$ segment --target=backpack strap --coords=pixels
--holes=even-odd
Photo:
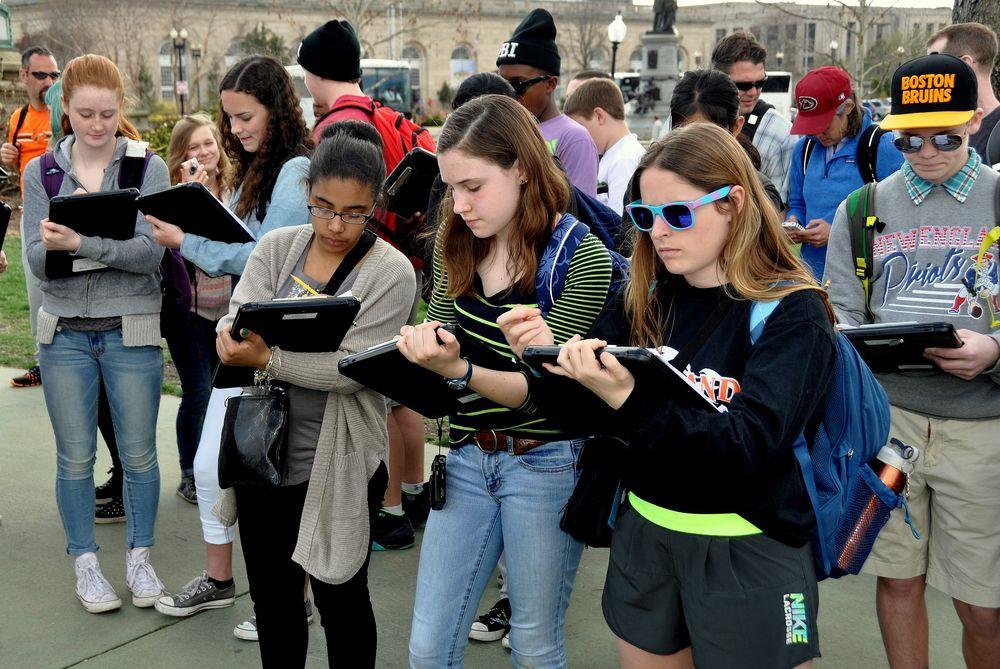
[[[768,111],[775,107],[759,99],[753,110],[745,116],[745,120],[742,131],[746,136],[752,142],[761,122]]]
[[[872,124],[862,131],[858,138],[856,154],[856,166],[864,183],[878,182],[877,167],[879,146],[882,136],[888,132],[876,124]]]
[[[807,166],[815,146],[815,142],[811,136],[806,136],[803,148],[802,167],[803,176],[806,172]]]
[[[40,162],[40,170],[43,187],[47,195],[50,200],[59,194],[64,176],[64,172],[58,164],[52,151],[46,151],[41,155]]]
[[[14,131],[12,134],[12,142],[16,147],[18,144],[18,135],[25,121],[30,106],[26,103],[19,111],[18,119],[15,125]]]
[[[755,344],[762,334],[767,320],[780,303],[781,299],[762,302],[754,302],[751,308],[749,330],[750,334],[751,344]]]
[[[141,189],[147,167],[153,154],[147,147],[149,143],[136,140],[128,140],[125,155],[122,160],[119,170],[118,185],[120,189],[134,188]]]
[[[539,308],[544,316],[548,314],[561,295],[568,273],[570,261],[589,230],[586,225],[574,217],[566,215],[558,223],[540,259],[535,281],[536,293]]]
[[[865,311],[869,322],[874,322],[874,315],[871,309],[871,281],[873,274],[873,245],[875,229],[881,226],[875,213],[875,184],[867,183],[859,189],[850,194],[847,199],[847,205],[852,257],[854,261],[856,277],[861,281],[865,298]]]

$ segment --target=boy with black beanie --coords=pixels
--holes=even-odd
[[[969,139],[980,127],[984,112],[977,104],[977,77],[965,62],[951,55],[931,54],[903,63],[892,76],[892,109],[881,127],[896,131],[895,145],[905,156],[903,168],[875,185],[875,230],[872,243],[870,302],[858,278],[850,240],[852,223],[846,202],[838,207],[829,242],[825,275],[830,299],[841,321],[852,325],[914,321],[951,323],[962,341],[960,348],[926,348],[928,369],[878,374],[891,402],[892,435],[920,449],[920,457],[907,485],[908,508],[921,539],[916,539],[905,524],[903,511],[896,509],[880,534],[864,569],[877,576],[876,607],[889,664],[894,667],[928,667],[928,618],[923,595],[928,584],[950,596],[963,627],[962,645],[967,667],[995,667],[1000,651],[1000,546],[1000,459],[997,448],[1000,431],[1000,290],[997,268],[998,250],[997,199],[1000,177],[969,147]]]
[[[589,195],[596,196],[598,176],[598,158],[596,146],[585,128],[559,111],[553,96],[558,84],[561,60],[556,41],[556,28],[551,14],[543,9],[533,9],[519,24],[508,41],[501,45],[496,63],[500,75],[512,85],[521,104],[538,119],[540,132],[553,153],[561,162],[572,184]]]
[[[337,102],[353,101],[370,108],[372,100],[361,90],[361,48],[356,32],[349,22],[341,20],[331,20],[316,29],[303,39],[298,48],[297,61],[304,71],[305,84],[314,100],[313,104],[317,119],[312,136],[315,143],[319,143],[324,128],[333,123],[345,120],[357,120],[372,124],[371,115],[356,106],[349,106],[330,112]]]

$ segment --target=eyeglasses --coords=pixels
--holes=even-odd
[[[352,225],[364,225],[373,217],[375,206],[373,205],[372,210],[367,214],[355,212],[338,212],[322,206],[309,204],[307,207],[311,215],[317,218],[327,220],[332,220],[339,216],[344,223]]]
[[[757,81],[738,82],[734,82],[735,86],[741,91],[745,92],[750,90],[754,88],[761,89],[767,80],[767,75],[765,77]]]
[[[652,231],[657,217],[662,218],[670,228],[680,231],[687,230],[695,226],[695,210],[702,206],[722,199],[728,196],[733,186],[725,186],[721,188],[695,200],[674,202],[661,205],[647,205],[638,200],[626,206],[625,210],[635,227],[644,232]]]
[[[916,135],[902,135],[893,139],[893,143],[897,149],[903,153],[916,153],[920,151],[926,142],[930,142],[938,151],[949,152],[959,149],[963,144],[965,135],[945,134],[936,134],[928,137],[924,137]]]
[[[60,71],[49,72],[39,71],[31,71],[30,73],[36,80],[41,81],[51,78],[53,81],[58,80],[61,75]]]
[[[529,79],[508,81],[512,87],[517,97],[523,97],[529,88],[537,84],[552,78],[552,75],[541,75]]]

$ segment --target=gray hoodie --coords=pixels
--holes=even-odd
[[[45,274],[46,250],[40,238],[40,221],[49,215],[49,202],[40,173],[40,157],[26,165],[24,176],[24,209],[22,229],[28,262],[32,271],[40,280],[43,298],[38,317],[37,341],[46,344],[51,343],[59,318],[74,317],[100,318],[122,316],[123,343],[127,346],[160,345],[159,320],[161,297],[158,269],[164,250],[153,240],[150,226],[141,213],[137,217],[135,235],[131,240],[119,241],[95,237],[81,237],[81,246],[75,256],[93,259],[113,268],[107,271],[49,280]],[[59,195],[71,194],[81,185],[75,176],[70,159],[70,151],[75,138],[71,135],[61,140],[54,149],[56,163],[65,171]],[[157,156],[152,156],[148,164],[140,191],[146,194],[166,189],[170,185],[166,164]],[[118,190],[118,174],[129,140],[119,136],[112,159],[104,174],[100,191]]]

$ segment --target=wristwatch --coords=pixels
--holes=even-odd
[[[450,378],[445,378],[445,382],[449,389],[458,391],[466,389],[471,378],[473,370],[473,365],[467,358],[465,360],[468,366],[464,375],[460,377]]]

